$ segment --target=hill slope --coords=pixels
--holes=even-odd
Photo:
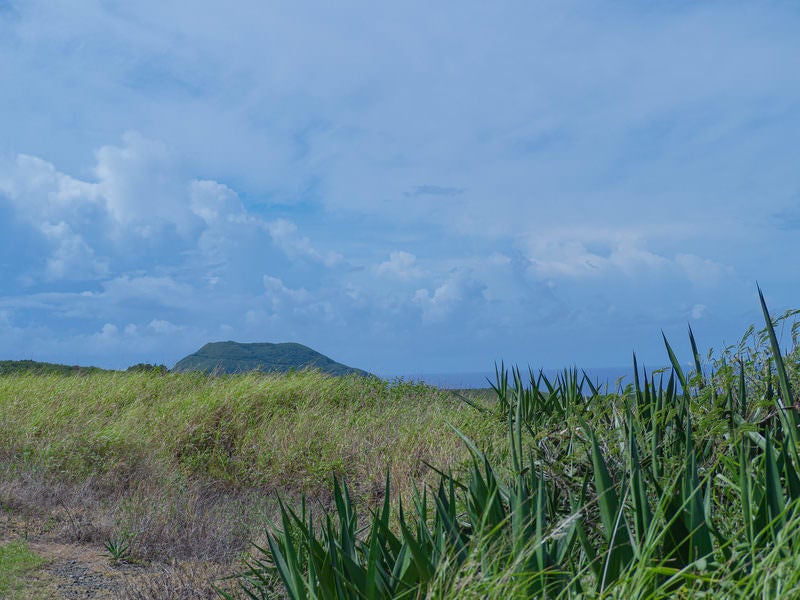
[[[187,356],[176,363],[174,371],[202,371],[217,373],[237,373],[250,371],[279,372],[286,372],[293,369],[315,368],[332,375],[345,375],[353,373],[370,375],[364,371],[343,365],[312,349],[298,343],[240,343],[232,341],[208,343],[196,352]]]
[[[0,360],[0,375],[5,375],[17,373],[50,374],[72,375],[73,374],[84,374],[103,371],[97,367],[90,367],[74,365],[68,365],[28,360]]]

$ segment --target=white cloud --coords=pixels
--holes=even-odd
[[[695,304],[691,309],[690,314],[691,318],[695,320],[702,319],[707,309],[706,305],[700,304]]]
[[[177,167],[167,147],[163,142],[147,139],[135,131],[124,134],[121,146],[103,146],[97,153],[97,164],[94,170],[98,180],[98,190],[103,197],[109,214],[125,231],[132,231],[146,237],[157,234],[159,228],[169,224],[174,225],[182,235],[188,235],[195,227],[190,201],[186,194],[180,177],[176,177]]]
[[[485,285],[470,279],[465,272],[450,273],[446,280],[436,287],[433,291],[423,288],[416,291],[411,301],[422,311],[423,322],[438,322],[447,319],[459,308],[464,304],[475,299],[483,299]],[[474,303],[470,308],[474,311],[476,307]],[[473,313],[473,318],[479,315]]]
[[[160,319],[154,319],[148,324],[148,328],[157,334],[162,335],[172,335],[181,331],[183,327],[174,324],[166,320]]]
[[[296,224],[288,220],[281,218],[266,223],[265,225],[275,245],[292,260],[308,260],[312,262],[320,263],[327,267],[333,267],[341,262],[342,256],[335,252],[321,252],[313,247],[309,238],[300,235]]]
[[[536,275],[543,277],[603,278],[614,272],[619,272],[632,277],[638,272],[662,270],[668,266],[670,261],[666,258],[648,250],[644,241],[640,235],[627,232],[580,230],[574,231],[567,230],[532,236],[527,243],[528,258]]]
[[[45,277],[49,280],[74,279],[84,280],[101,278],[109,274],[109,265],[107,260],[97,258],[94,251],[81,236],[73,232],[66,223],[61,222],[56,225],[45,223],[40,224],[41,231],[53,244],[54,248],[51,255],[46,262]]]
[[[417,259],[415,255],[411,253],[403,251],[394,251],[390,253],[390,259],[379,264],[376,270],[377,274],[396,278],[402,280],[418,279],[424,275],[423,271],[417,264]]]
[[[0,196],[5,196],[13,205],[19,217],[35,226],[45,223],[55,223],[76,218],[81,208],[102,202],[98,184],[80,181],[57,171],[54,165],[34,156],[19,154],[13,162],[0,163]]]
[[[96,153],[95,182],[82,181],[58,171],[54,165],[35,157],[20,155],[13,161],[0,163],[0,203],[7,202],[16,217],[39,233],[50,245],[50,256],[46,258],[44,270],[26,272],[19,280],[95,279],[113,275],[120,270],[150,270],[155,264],[182,262],[194,269],[203,270],[201,275],[213,288],[223,277],[230,286],[232,273],[246,270],[255,257],[271,258],[270,243],[291,260],[332,267],[342,262],[341,253],[318,250],[293,222],[280,218],[268,222],[247,210],[236,192],[224,184],[209,179],[187,178],[164,143],[148,139],[135,132],[125,133],[121,145],[105,145]]]
[[[719,263],[709,259],[690,254],[678,254],[675,258],[675,263],[680,267],[691,282],[695,285],[701,287],[713,287],[718,286],[735,277],[734,270],[730,267]]]
[[[196,291],[194,287],[189,284],[179,282],[170,277],[164,276],[143,276],[133,277],[125,275],[107,281],[102,284],[103,292],[93,296],[99,296],[102,301],[116,304],[128,302],[136,302],[141,303],[147,301],[170,307],[179,308],[193,305]]]
[[[299,331],[315,324],[324,327],[341,326],[345,324],[345,320],[342,315],[342,306],[338,302],[338,291],[322,290],[315,294],[304,288],[289,288],[280,278],[264,275],[263,280],[265,295],[270,304],[270,309],[268,319],[273,329],[277,326],[284,330],[293,331]],[[253,310],[250,315],[250,319],[255,321],[263,319],[265,315],[262,310]]]
[[[263,280],[265,294],[270,301],[274,312],[278,312],[287,305],[294,307],[307,304],[313,299],[305,288],[293,289],[286,286],[280,278],[264,275]]]
[[[100,332],[95,336],[98,341],[105,343],[113,341],[118,337],[119,331],[117,326],[113,324],[109,323],[105,323],[102,328]]]
[[[207,180],[195,180],[190,183],[191,210],[209,225],[225,220],[236,222],[246,220],[245,210],[237,194],[230,188],[215,181]]]

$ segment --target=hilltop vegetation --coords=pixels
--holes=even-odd
[[[101,368],[72,365],[67,365],[29,360],[2,360],[0,363],[0,375],[5,375],[18,373],[72,375],[94,373],[103,371]]]
[[[367,372],[349,367],[335,361],[324,355],[298,343],[241,343],[229,341],[205,344],[201,349],[177,362],[174,371],[200,371],[216,374],[229,374],[256,371],[281,373],[305,369],[315,369],[330,375],[340,376],[352,374],[369,375]]]

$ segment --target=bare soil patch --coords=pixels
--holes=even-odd
[[[181,600],[219,598],[213,586],[232,587],[225,578],[232,570],[232,566],[211,561],[188,561],[171,564],[152,562],[121,562],[113,564],[108,553],[102,544],[94,542],[76,542],[66,543],[53,539],[52,528],[47,519],[22,517],[6,512],[0,520],[0,545],[21,539],[25,540],[29,548],[43,559],[42,566],[24,577],[22,589],[14,592],[11,598],[40,599],[75,599],[79,598],[114,599],[174,599]]]

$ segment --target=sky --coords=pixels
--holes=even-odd
[[[774,314],[800,306],[800,5],[794,2],[640,2],[276,2],[0,0],[0,359],[29,359],[118,368],[141,362],[172,364],[208,341],[301,342],[344,363],[384,375],[492,370],[495,361],[539,367],[628,365],[632,352],[653,366],[666,363],[661,330],[686,359],[690,324],[703,351],[735,343],[751,323],[759,323],[758,281]]]

